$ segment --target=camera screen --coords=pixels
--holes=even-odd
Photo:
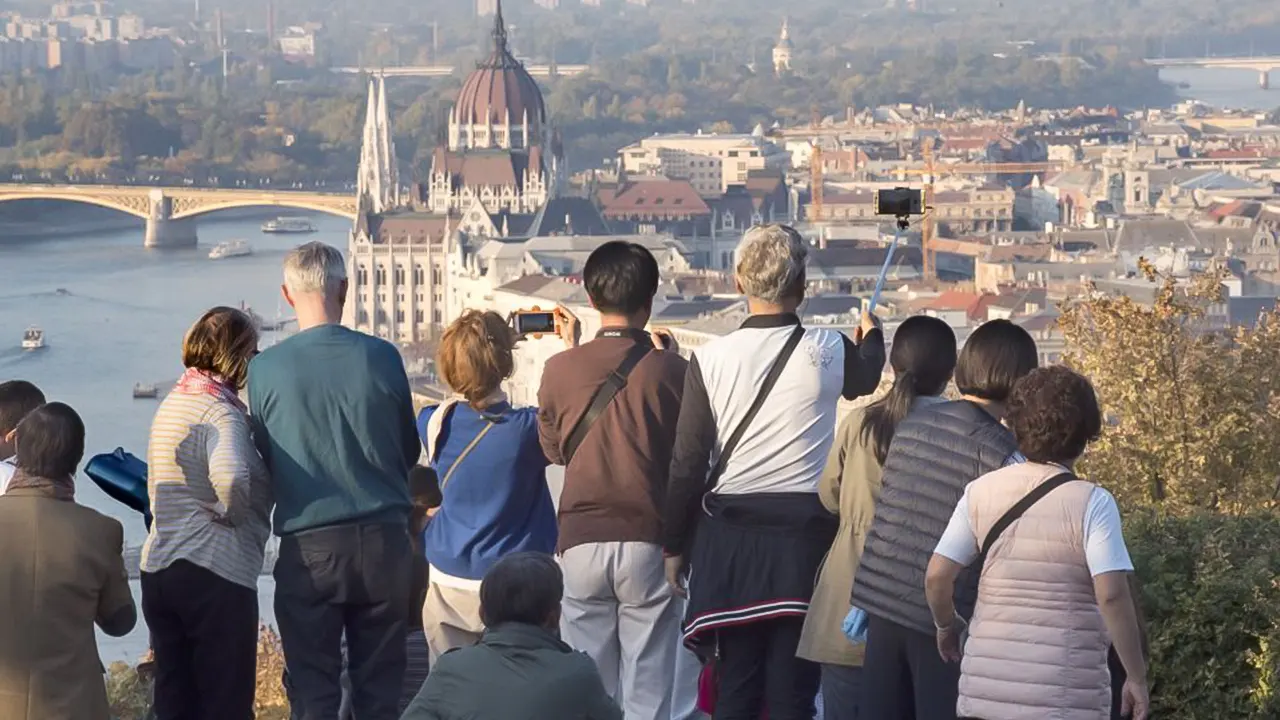
[[[555,333],[555,317],[553,312],[531,312],[516,315],[515,320],[516,332],[521,335]]]

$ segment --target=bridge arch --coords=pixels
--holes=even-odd
[[[354,198],[348,203],[340,203],[311,200],[305,198],[293,199],[286,197],[273,197],[269,198],[243,199],[238,198],[212,201],[184,208],[181,203],[176,203],[169,218],[176,220],[197,217],[218,211],[241,208],[262,207],[275,207],[318,212],[354,220],[357,214]]]
[[[150,203],[148,197],[116,197],[52,191],[36,191],[8,192],[0,191],[0,203],[24,200],[54,200],[92,205],[118,211],[145,220],[150,217]]]

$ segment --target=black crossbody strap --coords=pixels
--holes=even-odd
[[[1059,487],[1077,479],[1075,475],[1069,472],[1064,472],[1047,480],[1039,485],[1028,493],[1005,513],[990,529],[984,541],[976,566],[980,567],[984,564],[990,550],[995,542],[1006,529],[1029,509],[1048,494]]]
[[[798,324],[789,337],[768,372],[752,405],[724,444],[716,463],[709,474],[707,482],[707,493],[715,488],[726,467],[728,460],[745,433],[747,428],[762,407],[804,334],[804,327]]]
[[[637,341],[619,366],[609,374],[601,385],[596,390],[588,407],[574,425],[563,448],[565,466],[570,463],[577,450],[595,423],[621,390],[626,386],[628,376],[640,362],[654,349],[652,345]]]

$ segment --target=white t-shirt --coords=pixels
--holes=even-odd
[[[14,458],[9,458],[4,460],[0,460],[0,494],[6,492],[9,484],[16,471],[16,466],[14,463]]]
[[[1114,497],[1105,489],[1095,486],[1090,495],[1083,522],[1086,562],[1091,575],[1095,577],[1109,572],[1134,570],[1122,532],[1120,515]],[[967,567],[980,555],[979,541],[971,525],[968,507],[968,489],[967,487],[935,549],[935,553]]]

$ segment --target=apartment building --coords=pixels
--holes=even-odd
[[[662,175],[672,179],[686,179],[704,198],[722,195],[732,186],[745,185],[750,171],[768,169],[783,172],[790,166],[791,156],[785,149],[764,136],[761,132],[749,134],[677,134],[655,135],[619,150],[619,167],[623,173],[643,175]]]

